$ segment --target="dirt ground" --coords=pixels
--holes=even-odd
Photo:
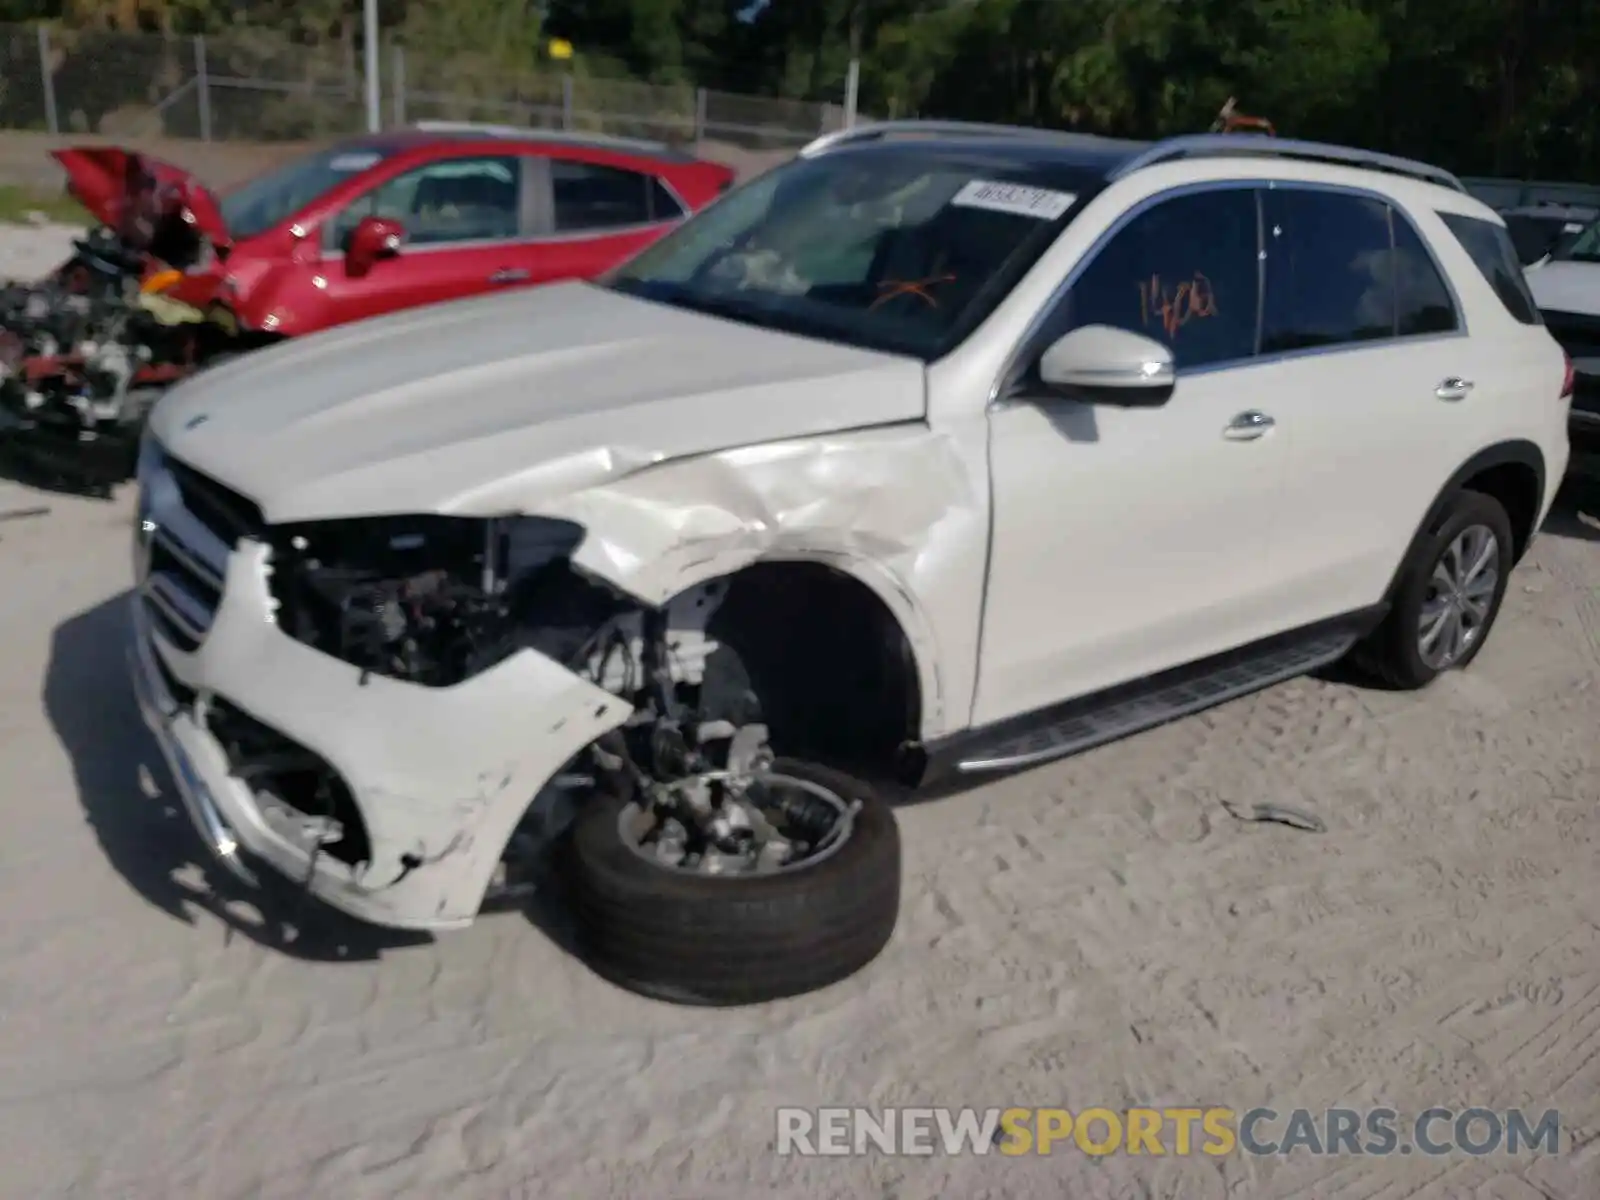
[[[998,785],[902,810],[906,869],[903,919],[885,955],[857,977],[816,995],[741,1011],[684,1010],[635,998],[597,979],[566,951],[559,910],[499,913],[437,941],[397,936],[245,896],[206,864],[136,716],[123,668],[131,501],[73,501],[0,484],[0,512],[48,503],[50,514],[0,524],[0,784],[14,830],[0,854],[0,1197],[197,1198],[626,1197],[630,1200],[1115,1198],[1592,1200],[1600,1189],[1600,494],[1578,492],[1553,518],[1513,581],[1494,637],[1474,667],[1414,696],[1301,680]],[[773,1153],[777,1105],[937,1105],[1391,1107],[1411,1116],[1431,1106],[1560,1109],[1561,1153],[1543,1157],[1205,1158],[979,1157],[780,1159]],[[1322,834],[1230,818],[1226,802],[1292,803],[1327,822]]]

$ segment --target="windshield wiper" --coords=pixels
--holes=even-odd
[[[707,295],[692,290],[683,284],[635,279],[618,279],[611,284],[616,290],[645,299],[712,315],[758,325],[767,325],[760,309],[715,295]]]
[[[761,303],[755,298],[764,294],[756,291],[750,299],[741,300],[734,296],[700,293],[682,284],[634,279],[618,279],[608,285],[616,290],[648,300],[783,333],[885,352],[925,357],[913,339],[893,336],[889,330],[875,331],[877,337],[863,337],[861,330],[852,324],[849,312],[841,310],[837,317],[813,311],[800,311],[795,307]],[[782,301],[781,294],[766,293]],[[804,297],[789,297],[802,302]]]

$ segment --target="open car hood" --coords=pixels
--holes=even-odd
[[[142,249],[149,241],[154,227],[164,218],[175,214],[215,244],[226,244],[231,240],[216,197],[187,170],[136,151],[106,146],[77,146],[50,152],[68,175],[68,190],[96,219],[119,233],[130,245]]]

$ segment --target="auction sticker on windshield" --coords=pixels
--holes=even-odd
[[[1057,219],[1068,210],[1076,199],[1074,194],[1018,184],[983,180],[972,180],[962,187],[950,201],[953,206],[977,208],[1031,217],[1047,221]]]

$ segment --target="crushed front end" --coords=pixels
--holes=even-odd
[[[141,425],[160,390],[194,368],[193,337],[161,325],[120,295],[66,290],[55,282],[28,287],[14,285],[0,289],[0,450],[14,471],[27,480],[101,495],[133,474]]]
[[[161,295],[163,288],[184,274],[172,261],[191,267],[198,263],[206,247],[176,214],[162,224],[160,237],[134,239],[104,226],[76,241],[73,256],[46,279],[0,285],[0,465],[24,480],[101,496],[132,475],[142,423],[159,392],[215,353],[226,336],[200,311]]]
[[[217,859],[249,882],[265,864],[322,900],[360,919],[401,928],[446,928],[470,922],[504,866],[505,849],[581,750],[628,719],[632,705],[565,666],[627,605],[621,597],[572,573],[566,560],[582,531],[564,522],[517,518],[499,521],[426,516],[268,526],[253,503],[166,455],[148,440],[140,457],[131,661],[137,695],[195,825]]]

